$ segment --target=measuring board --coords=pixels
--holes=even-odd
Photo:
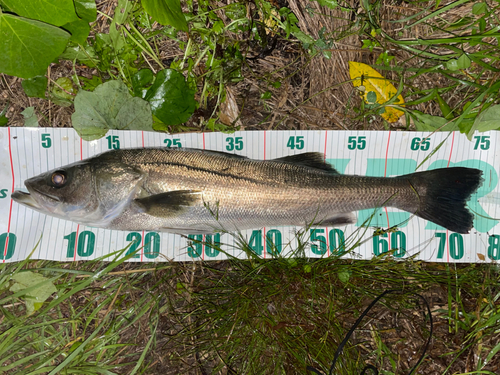
[[[0,133],[0,147],[2,154],[0,167],[0,259],[3,263],[26,259],[36,246],[31,258],[67,261],[95,259],[129,246],[126,253],[136,252],[131,260],[145,262],[203,260],[222,260],[230,256],[244,259],[250,256],[238,246],[239,240],[244,239],[256,255],[265,258],[294,256],[323,257],[346,252],[344,258],[367,259],[387,253],[398,259],[412,258],[425,261],[448,262],[494,262],[500,259],[500,198],[497,173],[495,166],[499,165],[499,132],[480,133],[470,141],[461,133],[436,133],[375,131],[271,131],[237,132],[233,134],[213,133],[196,133],[169,135],[151,132],[111,131],[102,139],[89,142],[83,141],[72,128],[1,128]],[[90,227],[44,215],[12,201],[9,194],[16,189],[24,189],[24,180],[50,170],[112,149],[138,147],[186,147],[229,152],[255,159],[272,159],[305,152],[318,152],[342,174],[351,174],[388,177],[432,169],[458,166],[482,169],[485,182],[468,203],[469,210],[475,213],[474,228],[466,235],[451,232],[435,224],[405,212],[390,208],[358,211],[356,224],[333,228],[327,227],[296,228],[292,227],[266,227],[243,231],[239,234],[187,235],[153,232],[127,232]]]

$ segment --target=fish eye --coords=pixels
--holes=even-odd
[[[58,188],[62,187],[66,184],[67,180],[66,173],[63,171],[57,171],[52,174],[51,180],[54,187]]]

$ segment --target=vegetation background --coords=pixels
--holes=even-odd
[[[41,74],[28,73],[30,48],[18,49],[22,36],[17,22],[28,22],[22,27],[38,27],[37,21],[24,21],[12,0],[0,0],[0,34],[6,36],[0,45],[0,126],[23,126],[74,127],[86,140],[103,136],[108,128],[134,128],[173,132],[272,129],[458,130],[464,133],[498,128],[499,50],[499,1],[304,0],[204,1],[118,0],[75,0],[76,19],[50,23],[48,37],[62,39],[62,50],[49,56]],[[366,316],[344,350],[334,373],[357,374],[368,364],[375,365],[384,374],[408,373],[418,360],[429,334],[429,322],[421,303],[410,294],[417,291],[430,302],[434,324],[431,343],[415,374],[500,374],[500,301],[499,270],[496,264],[457,265],[424,263],[408,259],[396,262],[389,253],[369,261],[349,261],[332,257],[315,261],[304,258],[264,260],[145,264],[125,263],[118,253],[97,261],[66,263],[27,260],[18,264],[0,263],[0,374],[304,374],[308,365],[327,372],[336,349],[361,312],[376,296],[389,289],[401,289],[406,293],[388,296]],[[107,110],[80,100],[98,93],[148,103],[152,111],[132,125],[112,118],[91,128],[77,117],[89,110]],[[348,61],[365,63],[375,68],[393,84],[398,94],[369,101],[362,89],[354,88]],[[392,123],[380,115],[394,109],[402,112]],[[400,93],[406,101],[404,108],[394,100]],[[20,61],[18,68],[9,66],[11,61]],[[43,44],[44,34],[34,43]]]

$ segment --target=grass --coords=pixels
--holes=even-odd
[[[63,265],[49,261],[26,261],[21,264],[3,264],[1,273],[0,370],[7,374],[143,374],[212,373],[285,374],[304,373],[308,365],[327,372],[337,347],[357,318],[371,301],[386,290],[399,288],[403,294],[388,295],[369,313],[346,346],[337,365],[337,373],[356,374],[367,364],[375,365],[386,374],[406,373],[414,365],[428,337],[429,322],[422,304],[411,295],[417,291],[431,303],[435,329],[432,342],[419,373],[432,373],[438,360],[444,370],[438,373],[472,373],[493,374],[498,365],[500,306],[499,271],[497,265],[441,265],[379,257],[370,261],[346,261],[333,257],[317,260],[298,258],[266,260],[261,259],[159,264],[152,270],[150,264],[125,263],[114,254],[107,259]],[[8,290],[15,274],[27,270],[34,271],[54,280],[57,292],[32,315],[27,317],[22,293],[14,296]],[[464,357],[471,361],[465,368]]]
[[[435,327],[432,342],[417,374],[491,374],[500,373],[500,276],[497,264],[446,265],[418,262],[411,259],[398,261],[386,255],[367,261],[351,261],[332,257],[316,260],[302,258],[298,248],[294,258],[236,260],[208,262],[145,264],[127,263],[116,254],[94,261],[65,264],[41,260],[27,260],[19,264],[0,264],[0,374],[304,374],[310,365],[327,374],[338,345],[368,304],[387,289],[401,289],[404,294],[387,296],[371,310],[344,349],[334,373],[357,374],[368,364],[376,366],[382,374],[406,374],[416,362],[428,336],[429,323],[421,303],[411,295],[416,291],[430,302]],[[132,73],[145,65],[157,70],[169,65],[183,72],[198,89],[198,117],[188,125],[168,129],[173,132],[192,129],[229,131],[238,120],[251,128],[314,129],[335,121],[336,126],[347,129],[419,129],[415,110],[433,116],[426,130],[437,130],[437,118],[453,121],[453,127],[467,132],[480,112],[498,103],[500,21],[498,1],[473,2],[461,0],[453,2],[417,1],[412,2],[364,1],[354,10],[347,2],[337,9],[318,8],[314,2],[303,3],[305,21],[325,16],[324,29],[309,30],[284,9],[281,18],[270,2],[223,4],[186,2],[192,28],[190,35],[180,35],[171,29],[146,22],[139,6],[134,7],[125,35],[126,47],[120,54],[102,47],[114,56],[91,55],[98,60],[94,72],[74,63],[66,76],[97,75],[105,80],[116,76],[128,84]],[[406,104],[406,118],[395,125],[385,122],[376,114],[381,108],[362,105],[346,72],[340,70],[332,83],[322,66],[341,60],[345,63],[344,49],[355,49],[359,56],[371,56],[370,63],[398,86],[400,82]],[[11,292],[15,275],[30,271],[50,279],[58,291],[28,316],[25,303],[29,289]],[[63,109],[56,110],[50,105],[40,111],[52,125],[60,120]],[[113,7],[106,0],[98,3],[102,21],[93,28],[101,30]],[[221,107],[230,90],[240,112],[233,113]],[[325,86],[303,88],[315,74],[325,80]],[[285,62],[273,65],[272,55]],[[277,48],[271,49],[274,36],[278,38]],[[331,19],[340,27],[330,30]],[[249,246],[241,240],[242,251]],[[231,120],[222,122],[222,113]]]

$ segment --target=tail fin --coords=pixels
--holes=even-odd
[[[469,233],[473,226],[473,215],[466,207],[466,203],[473,193],[479,188],[483,181],[481,170],[462,167],[453,167],[414,173],[411,175],[403,176],[409,178],[410,183],[419,196],[420,202],[419,209],[415,214],[420,217],[433,222],[455,232],[465,234]]]

